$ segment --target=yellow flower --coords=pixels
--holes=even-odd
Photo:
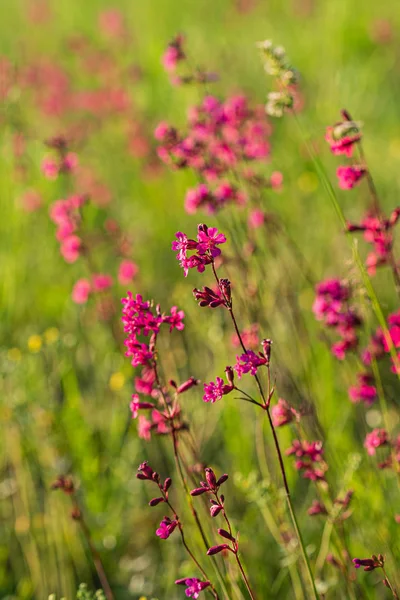
[[[124,386],[125,382],[125,377],[123,373],[119,372],[116,372],[111,375],[109,382],[109,386],[112,391],[119,391]]]
[[[27,341],[28,348],[31,352],[35,353],[39,352],[42,346],[42,340],[41,336],[37,335],[33,335],[28,338],[28,343]]]
[[[51,344],[55,342],[59,339],[59,332],[57,328],[56,327],[52,327],[47,329],[44,333],[44,335],[45,339],[48,344]]]

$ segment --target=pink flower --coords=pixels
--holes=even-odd
[[[358,380],[358,384],[350,387],[348,391],[350,399],[353,403],[357,403],[361,401],[370,406],[377,398],[377,388],[373,385],[374,381],[373,377],[367,373],[359,373],[357,376]]]
[[[221,254],[221,250],[216,246],[226,242],[226,237],[223,233],[218,233],[218,229],[213,227],[209,228],[203,224],[198,226],[198,233],[197,238],[198,242],[197,249],[199,254],[202,255],[208,253],[214,258]]]
[[[337,170],[337,176],[339,180],[339,187],[344,190],[351,189],[355,186],[366,173],[366,168],[359,166],[339,166]]]
[[[170,325],[170,333],[175,328],[178,330],[182,330],[184,329],[184,325],[183,320],[185,316],[184,311],[178,311],[177,307],[173,306],[171,309],[171,315],[166,317],[165,316],[164,322],[171,324]]]
[[[23,209],[27,212],[33,212],[39,209],[42,205],[42,198],[39,192],[32,190],[27,190],[20,199],[20,203]]]
[[[136,393],[132,395],[132,400],[130,404],[130,409],[132,413],[132,418],[135,419],[138,415],[138,411],[142,409],[151,409],[155,408],[153,403],[145,402],[141,402],[139,397]]]
[[[120,263],[118,274],[118,280],[121,285],[127,285],[132,282],[132,281],[137,274],[139,269],[137,265],[133,261],[125,260]]]
[[[364,445],[367,450],[368,454],[372,456],[376,454],[376,449],[380,447],[389,443],[389,438],[386,430],[382,429],[374,429],[373,431],[366,435]]]
[[[223,380],[219,377],[216,378],[216,383],[212,382],[204,385],[204,389],[203,402],[209,402],[214,403],[219,400],[221,400],[223,396],[229,394],[234,388],[233,384],[225,384]]]
[[[93,275],[92,279],[93,283],[93,288],[95,292],[100,292],[104,291],[108,289],[112,286],[113,282],[113,278],[109,275],[103,274],[95,274],[97,275]]]
[[[69,152],[68,152],[63,161],[62,164],[61,168],[63,172],[70,172],[75,169],[78,165],[78,157],[75,153]]]
[[[276,190],[280,190],[282,188],[283,180],[283,176],[281,172],[277,171],[276,171],[271,174],[270,180],[270,184],[272,188]]]
[[[75,235],[71,235],[63,240],[60,250],[61,253],[66,262],[71,263],[75,262],[79,257],[82,244],[81,239]]]
[[[260,227],[264,224],[265,220],[265,215],[263,211],[259,209],[255,209],[250,212],[248,220],[249,227],[255,229]]]
[[[344,120],[335,124],[336,125],[327,127],[326,131],[325,140],[329,143],[332,153],[336,155],[340,155],[343,154],[349,157],[352,155],[354,146],[361,138],[360,124],[351,120],[347,112],[343,110],[342,115]]]
[[[285,425],[295,420],[299,420],[300,416],[298,412],[289,405],[284,399],[280,398],[277,404],[272,407],[271,412],[274,427],[280,427]]]
[[[199,597],[199,593],[211,585],[209,581],[202,581],[196,578],[185,578],[174,581],[176,585],[185,585],[188,587],[185,591],[186,596],[196,599]]]
[[[75,284],[73,288],[72,294],[72,298],[74,302],[78,304],[82,304],[86,303],[90,294],[91,290],[91,283],[86,279],[79,279]]]
[[[147,441],[150,441],[151,437],[151,431],[153,426],[151,421],[148,420],[145,416],[141,415],[140,415],[138,419],[138,432],[139,438],[143,439]]]
[[[169,517],[165,516],[161,523],[159,527],[156,531],[156,535],[162,539],[168,539],[178,525],[178,521],[176,520],[171,520]]]
[[[255,354],[252,350],[248,350],[248,352],[241,355],[242,356],[237,356],[237,362],[234,367],[240,379],[243,374],[249,373],[254,376],[257,372],[258,367],[267,364],[267,360],[261,353]]]
[[[44,158],[41,165],[41,169],[46,178],[49,179],[53,180],[57,178],[59,172],[59,168],[55,160],[49,157],[45,157],[47,158]]]
[[[102,32],[107,36],[111,38],[121,38],[125,32],[124,27],[123,19],[122,15],[120,11],[116,9],[108,9],[101,12],[99,16],[99,26]]]
[[[171,72],[175,71],[177,64],[181,61],[185,59],[185,55],[183,51],[182,44],[184,40],[183,35],[177,35],[168,46],[162,57],[162,63],[166,71]]]

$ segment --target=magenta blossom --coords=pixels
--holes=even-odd
[[[185,578],[174,581],[176,585],[185,585],[188,587],[185,591],[186,596],[196,599],[199,597],[199,593],[211,585],[210,581],[202,581],[196,578]]]
[[[169,517],[165,516],[163,520],[161,522],[159,527],[156,531],[156,535],[162,539],[168,539],[178,525],[178,521],[176,519],[172,521]]]
[[[241,356],[237,356],[237,362],[234,367],[240,379],[243,374],[249,373],[254,376],[257,372],[258,367],[262,366],[267,364],[267,360],[261,352],[257,354],[251,350],[248,350],[247,353],[242,354]]]
[[[185,316],[184,311],[180,310],[175,306],[171,307],[171,315],[164,317],[164,322],[170,324],[170,328],[169,330],[171,333],[174,328],[180,331],[184,329],[184,325],[183,320]]]
[[[85,304],[88,300],[92,287],[90,281],[86,279],[79,279],[75,284],[72,291],[72,298],[75,303],[80,304]]]
[[[221,250],[216,246],[226,242],[226,237],[223,233],[218,233],[218,229],[213,227],[208,228],[204,225],[199,227],[197,238],[198,242],[197,249],[198,253],[201,255],[208,253],[214,258],[221,254]]]
[[[377,389],[374,384],[374,380],[371,374],[365,373],[359,373],[357,376],[358,380],[358,384],[350,387],[348,391],[350,399],[354,403],[358,403],[361,401],[370,406],[377,398]]]
[[[229,394],[234,388],[234,384],[225,384],[223,380],[219,377],[216,378],[216,383],[212,382],[204,385],[204,393],[203,398],[204,402],[209,402],[214,403],[219,400],[221,400],[223,396]]]
[[[339,187],[345,190],[352,189],[362,178],[367,172],[365,168],[361,166],[339,166],[337,170],[337,176],[339,180]]]
[[[387,432],[383,429],[374,429],[373,431],[366,435],[364,445],[367,450],[368,454],[372,456],[376,454],[376,449],[389,443],[389,437]]]
[[[139,410],[144,409],[151,409],[155,408],[153,403],[147,402],[141,402],[138,395],[137,394],[133,394],[132,396],[132,400],[130,404],[130,408],[132,413],[132,418],[135,419],[138,415]]]
[[[298,421],[300,418],[300,414],[285,401],[284,399],[280,398],[277,404],[272,407],[271,411],[271,415],[274,427],[280,427],[286,425],[294,420]]]
[[[177,259],[184,271],[186,277],[189,270],[196,268],[198,272],[204,272],[206,265],[214,263],[214,258],[220,255],[221,251],[217,246],[226,242],[226,238],[224,234],[218,232],[217,228],[209,228],[204,224],[200,224],[198,227],[197,241],[190,239],[183,232],[177,232],[176,236],[176,240],[172,242],[172,250],[177,252]],[[196,252],[188,257],[188,251],[194,251]]]

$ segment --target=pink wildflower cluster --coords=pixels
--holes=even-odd
[[[197,240],[189,239],[186,234],[179,232],[176,233],[177,240],[172,243],[172,250],[177,252],[177,259],[184,271],[185,277],[187,276],[189,269],[196,268],[198,272],[204,272],[206,265],[212,264],[215,258],[221,254],[221,250],[217,247],[226,242],[226,238],[224,234],[218,232],[218,228],[208,226],[204,224],[199,224],[198,229]],[[188,252],[195,252],[189,256]]]
[[[154,359],[155,344],[155,340],[162,324],[168,324],[171,332],[174,328],[180,330],[184,329],[184,325],[183,321],[184,315],[183,311],[178,311],[176,307],[172,307],[169,315],[162,314],[158,304],[154,311],[150,301],[143,301],[142,296],[138,293],[135,298],[129,291],[127,297],[123,298],[122,321],[124,329],[128,336],[124,343],[127,347],[126,356],[131,357],[131,362],[134,367],[141,366],[148,368]],[[149,339],[145,342],[140,340],[138,335]]]
[[[83,249],[82,239],[76,234],[81,222],[81,211],[84,205],[87,201],[87,197],[80,195],[74,195],[64,200],[58,200],[51,205],[50,212],[50,218],[57,225],[56,238],[61,244],[60,251],[66,262],[73,263],[78,259]]]
[[[170,82],[174,85],[189,84],[193,83],[202,84],[215,81],[219,78],[213,73],[209,73],[198,67],[193,70],[190,69],[187,61],[187,57],[183,45],[186,38],[181,34],[177,34],[168,45],[162,56],[161,62],[165,70],[170,76]],[[184,69],[178,69],[184,66]]]
[[[266,161],[270,153],[270,145],[268,139],[271,133],[271,127],[267,120],[262,105],[251,109],[245,96],[235,96],[223,102],[212,96],[207,96],[200,105],[191,108],[188,121],[188,134],[182,134],[164,122],[159,124],[155,132],[155,137],[160,143],[158,150],[159,157],[169,166],[177,169],[190,168],[194,170],[202,182],[196,187],[188,191],[185,200],[185,209],[190,214],[202,209],[212,215],[227,204],[243,205],[246,201],[246,192],[237,185],[237,179],[232,179],[232,172],[238,172],[250,182],[255,178],[255,171],[248,166],[250,162]],[[279,187],[281,180],[276,172],[272,179],[268,180],[260,176],[256,178],[258,187]]]
[[[383,460],[378,463],[379,469],[392,468],[398,473],[400,468],[400,434],[397,438],[391,439],[388,433],[385,429],[381,428],[382,429],[375,429],[371,432],[367,434],[364,442],[364,446],[370,456],[375,456],[378,449],[384,447],[388,449],[386,456]]]
[[[369,253],[366,259],[367,270],[370,276],[374,276],[378,267],[390,264],[392,260],[393,238],[392,230],[399,220],[400,214],[400,208],[396,208],[387,219],[382,216],[377,216],[372,213],[366,215],[360,224],[356,224],[348,223],[346,229],[349,233],[362,232],[366,242],[372,245],[373,251]]]
[[[184,35],[178,34],[169,44],[162,57],[162,62],[164,69],[168,72],[175,72],[177,68],[179,62],[185,60],[186,56],[183,50]]]
[[[361,126],[359,123],[352,121],[350,117],[346,111],[342,111],[343,121],[327,128],[325,139],[329,144],[332,152],[336,155],[344,155],[349,158],[353,155],[354,147],[361,141]],[[352,165],[339,166],[337,170],[337,174],[339,182],[339,187],[346,190],[351,189],[366,175],[368,169],[363,165],[354,164]]]
[[[286,452],[287,455],[293,455],[296,457],[295,466],[296,470],[303,471],[303,477],[304,477],[313,481],[325,480],[325,473],[327,469],[327,465],[323,459],[323,447],[321,441],[315,441],[311,442],[307,441],[294,440],[291,447]]]
[[[240,335],[244,345],[247,348],[254,350],[260,345],[259,326],[258,323],[254,323],[243,330]],[[240,347],[240,341],[238,336],[235,332],[232,336],[231,340],[234,347]]]
[[[185,578],[181,579],[175,580],[175,584],[180,585],[187,585],[185,592],[186,596],[192,598],[197,599],[200,593],[205,589],[210,586],[210,581],[202,581],[197,578]]]
[[[390,354],[392,348],[396,349],[400,349],[400,309],[387,317],[387,322],[389,338],[388,340],[381,328],[378,328],[373,336],[372,336],[368,345],[362,356],[364,364],[370,365],[372,360],[379,360]],[[397,374],[400,374],[399,362],[400,360],[400,351],[397,355],[397,360],[395,360],[391,357],[392,364],[391,371]]]
[[[68,151],[67,143],[64,137],[57,137],[48,141],[47,145],[54,150],[53,154],[44,158],[41,167],[42,171],[46,178],[51,179],[56,179],[59,174],[66,174],[70,173],[78,167],[78,158],[75,153]]]
[[[285,399],[279,398],[277,404],[274,405],[271,410],[271,415],[274,427],[280,427],[292,422],[293,421],[300,421],[300,413],[293,408]]]
[[[216,378],[216,382],[211,382],[207,384],[204,384],[204,393],[203,398],[204,402],[209,402],[214,403],[222,398],[223,396],[228,394],[235,389],[234,383],[234,379],[232,367],[227,367],[225,371],[227,379],[227,384],[219,377]]]
[[[184,327],[184,312],[173,306],[168,314],[161,313],[159,305],[155,307],[148,301],[143,301],[142,295],[137,294],[135,298],[129,291],[127,297],[123,298],[122,320],[124,331],[128,334],[125,343],[127,348],[126,355],[131,358],[131,364],[135,367],[141,367],[141,374],[134,381],[137,394],[133,394],[130,406],[133,419],[138,418],[138,436],[147,441],[151,439],[152,432],[158,435],[166,435],[186,428],[186,424],[182,420],[180,407],[177,401],[172,402],[168,394],[168,390],[163,388],[157,378],[156,359],[156,342],[161,326],[166,325],[171,333],[174,329],[181,331]],[[174,381],[170,381],[170,386],[174,389],[176,397],[199,383],[193,376],[179,386]],[[143,410],[149,410],[150,418],[138,413]],[[153,401],[141,400],[139,394],[150,397]]]
[[[313,305],[313,311],[317,319],[324,322],[326,326],[335,329],[342,339],[334,344],[331,349],[334,355],[340,360],[344,359],[348,351],[354,350],[358,347],[359,341],[357,330],[362,324],[361,318],[353,307],[349,304],[351,297],[351,289],[346,283],[337,279],[328,279],[316,285],[316,298]]]
[[[88,196],[75,194],[63,200],[58,200],[50,206],[50,217],[57,227],[56,237],[60,244],[60,251],[65,261],[69,263],[74,263],[83,255],[89,252],[91,248],[85,244],[79,231],[82,223],[82,211],[88,200]],[[113,284],[113,278],[110,274],[92,273],[90,278],[80,278],[75,284],[72,291],[72,300],[78,304],[85,304],[92,293],[106,292]],[[124,285],[130,284],[138,272],[138,266],[132,261],[124,258],[120,263],[117,276],[120,283]],[[117,251],[122,253],[131,251],[128,243],[124,240],[118,238],[118,226],[112,233],[112,243],[117,245]]]
[[[237,361],[234,367],[233,367],[237,373],[238,377],[241,378],[243,374],[249,373],[254,376],[256,375],[259,367],[269,364],[267,358],[262,352],[255,353],[253,350],[249,350],[241,355],[236,357]]]

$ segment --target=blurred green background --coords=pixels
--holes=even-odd
[[[156,0],[150,1],[2,0],[0,31],[0,90],[9,73],[20,73],[33,64],[46,64],[62,70],[75,92],[113,84],[127,92],[129,110],[80,118],[91,134],[80,137],[75,149],[81,161],[110,192],[111,201],[104,207],[93,205],[87,214],[90,227],[100,226],[106,218],[116,219],[133,242],[132,256],[141,272],[131,291],[160,302],[165,310],[175,303],[186,311],[185,333],[165,340],[165,372],[181,380],[186,373],[209,382],[234,360],[230,327],[222,312],[198,309],[190,290],[205,283],[193,272],[185,281],[169,246],[177,230],[193,235],[201,215],[189,216],[183,210],[185,190],[196,183],[190,172],[169,172],[157,159],[152,131],[161,119],[184,127],[188,106],[199,101],[199,89],[171,86],[159,59],[175,33],[184,32],[190,59],[221,75],[210,91],[220,97],[244,91],[255,105],[264,103],[271,84],[264,72],[255,43],[266,38],[283,45],[300,74],[305,106],[299,118],[333,182],[337,163],[323,139],[326,126],[335,122],[342,107],[364,123],[365,149],[385,210],[395,207],[400,179],[400,12],[397,0],[376,3],[371,0]],[[71,300],[72,284],[86,273],[81,261],[69,266],[62,259],[47,207],[70,192],[66,179],[45,180],[39,166],[47,152],[43,140],[76,127],[79,120],[73,110],[50,116],[39,110],[35,93],[18,83],[0,97],[0,300],[0,426],[0,596],[9,599],[44,599],[52,592],[71,600],[80,581],[99,586],[84,540],[70,516],[69,498],[48,489],[60,472],[74,475],[93,536],[118,599],[181,598],[184,592],[173,581],[191,571],[176,538],[161,543],[153,533],[163,515],[147,506],[150,491],[135,478],[136,466],[146,458],[164,477],[174,470],[167,439],[154,438],[150,444],[139,439],[130,419],[129,406],[134,374],[107,322],[102,322],[91,307],[76,306]],[[307,401],[315,407],[309,431],[325,440],[330,479],[337,493],[345,485],[355,489],[354,511],[347,532],[351,557],[383,551],[391,562],[394,577],[400,549],[398,525],[394,520],[398,498],[398,484],[390,474],[381,474],[362,448],[365,433],[379,424],[380,413],[349,404],[346,388],[354,381],[356,366],[334,360],[312,314],[313,292],[287,239],[277,237],[265,243],[255,284],[263,301],[256,319],[264,326],[263,335],[274,339],[274,366],[280,393],[295,405]],[[292,598],[287,556],[268,530],[269,508],[279,502],[255,443],[264,430],[251,407],[227,399],[215,406],[203,405],[199,388],[186,395],[183,405],[202,448],[203,461],[232,476],[225,492],[233,520],[241,532],[244,561],[260,598]],[[284,175],[284,190],[266,199],[266,209],[279,215],[317,280],[330,276],[357,277],[348,246],[293,118],[274,123],[271,161],[265,165],[266,174],[278,169]],[[324,523],[305,514],[314,496],[308,482],[298,478],[287,460],[291,483],[312,559],[317,557]],[[365,205],[363,189],[337,194],[348,219],[358,221]],[[358,598],[387,598],[377,575],[361,573]],[[330,599],[347,597],[336,570],[325,566],[320,578]],[[101,26],[101,13],[114,8],[122,14],[124,36],[109,36]],[[386,272],[375,279],[385,312],[397,308]],[[25,211],[21,199],[29,188],[39,192],[42,202],[36,211]],[[113,273],[115,256],[100,246],[97,269]],[[127,289],[115,286],[114,334],[119,322],[119,300]],[[243,327],[251,317],[245,297],[237,304]],[[396,388],[392,388],[390,417],[396,425]],[[24,152],[16,157],[15,135],[24,136]],[[266,460],[275,481],[268,431]],[[101,77],[108,60],[114,65],[110,79]],[[218,225],[228,224],[242,215],[223,215]],[[129,142],[139,138],[145,150],[130,149]],[[290,432],[281,431],[282,445],[289,446]],[[203,551],[193,532],[193,545]],[[231,597],[245,597],[236,588]]]

